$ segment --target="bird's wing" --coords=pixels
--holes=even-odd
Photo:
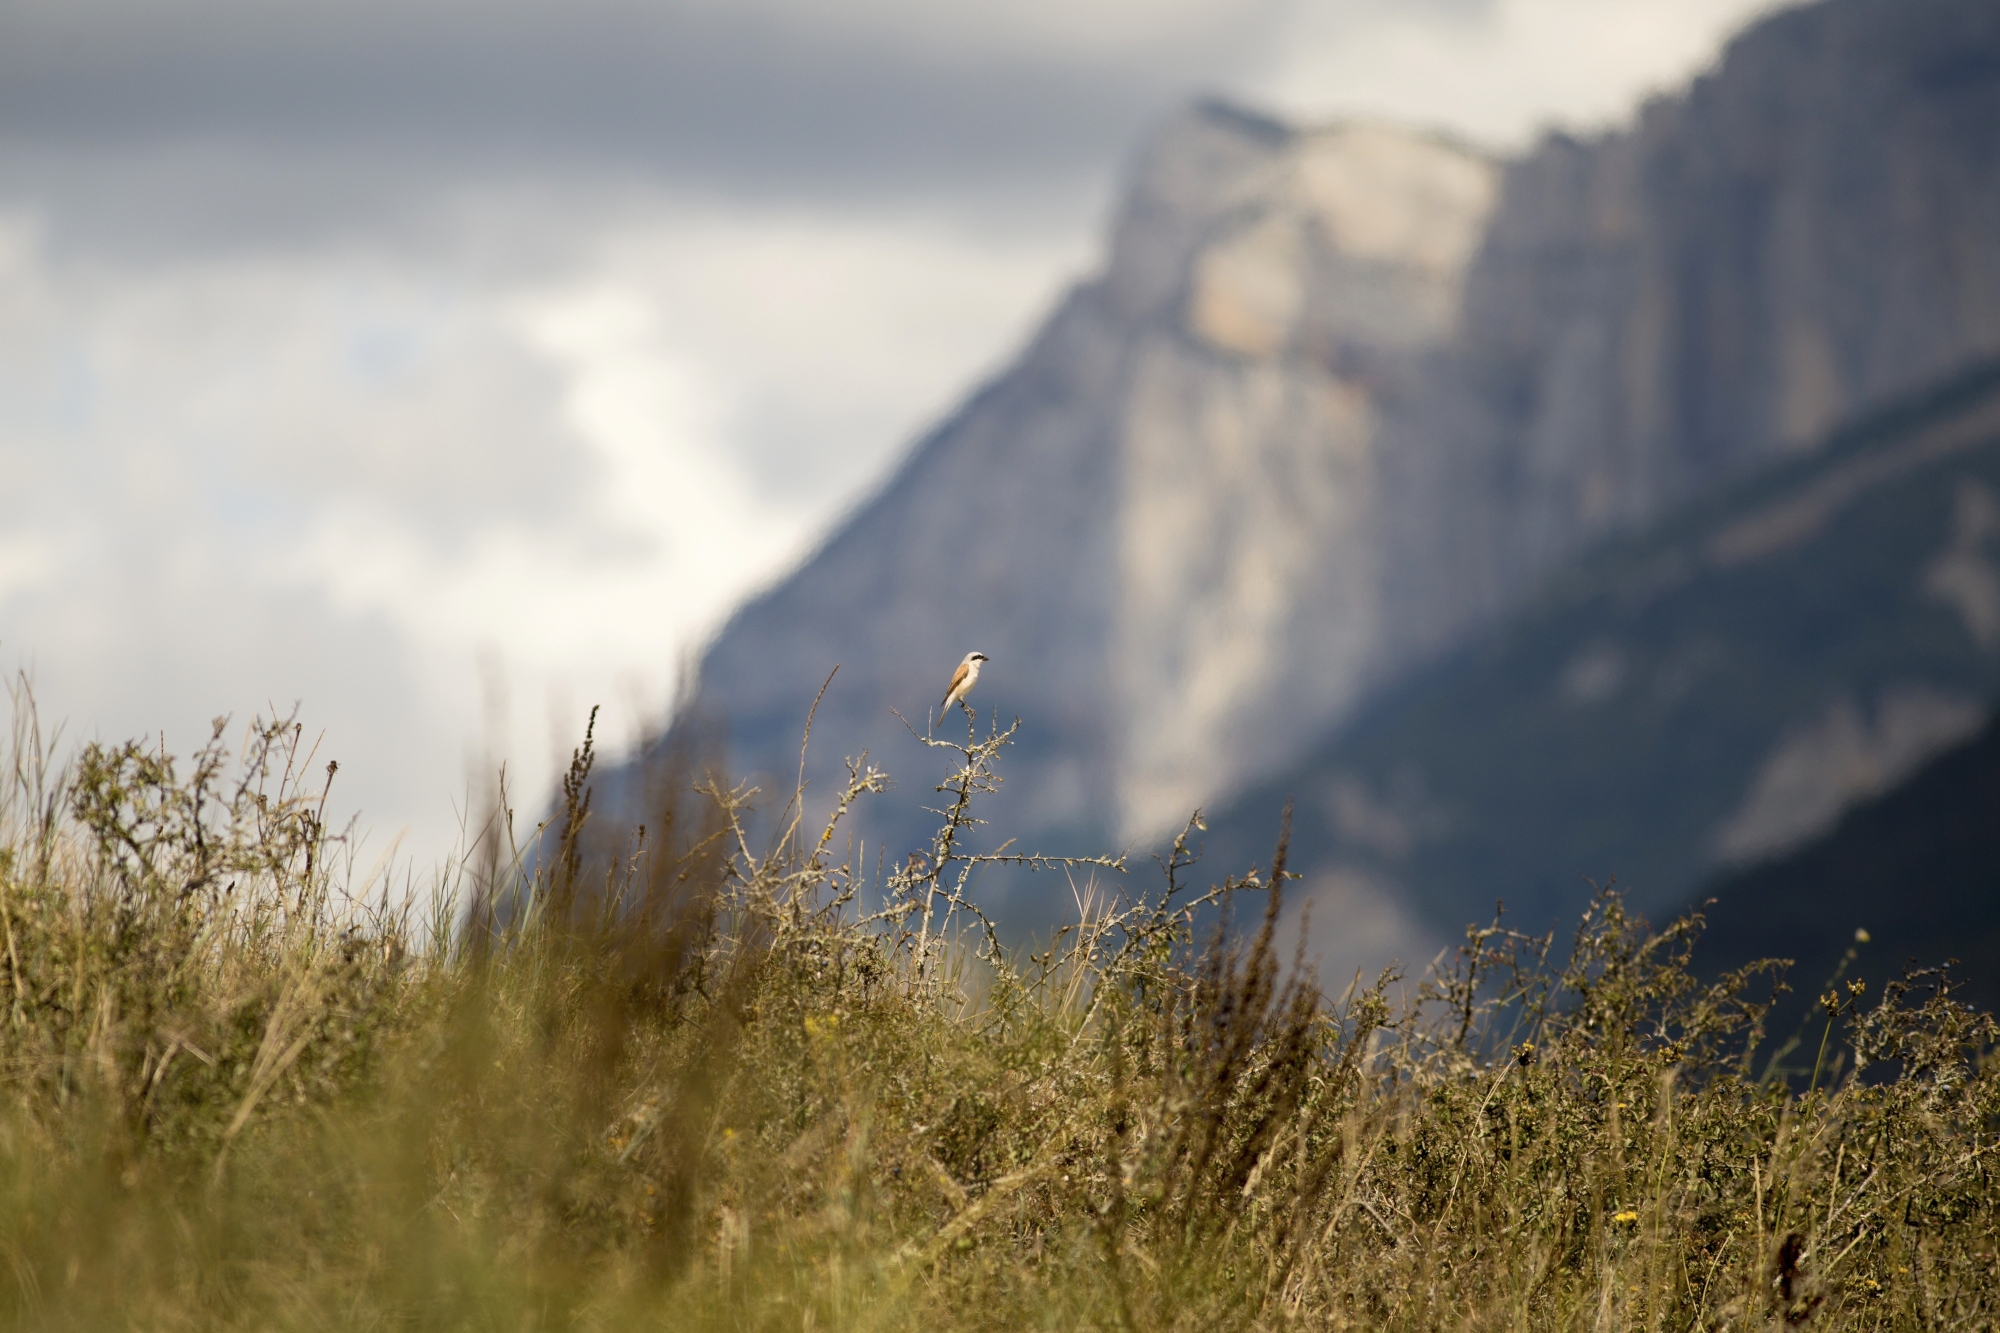
[[[961,662],[952,677],[940,707],[947,706],[955,692],[956,694],[970,673],[970,662]]]

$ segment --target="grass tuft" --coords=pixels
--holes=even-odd
[[[557,817],[517,846],[503,805],[422,911],[360,877],[322,816],[327,781],[292,721],[254,724],[233,750],[222,725],[185,766],[156,745],[87,746],[61,770],[18,693],[11,769],[0,814],[0,1322],[18,1328],[1025,1329],[1987,1327],[1996,1320],[1995,1022],[1957,1002],[1944,973],[1916,973],[1876,998],[1834,987],[1810,1036],[1813,1078],[1789,1078],[1763,1027],[1782,969],[1764,963],[1708,984],[1688,969],[1698,916],[1655,931],[1606,891],[1566,941],[1485,925],[1413,984],[1392,973],[1329,1000],[1302,959],[1276,956],[1286,840],[1265,872],[1198,881],[1196,816],[1143,890],[1118,859],[1063,860],[992,850],[975,813],[1012,731],[925,740],[951,758],[930,845],[892,859],[841,843],[841,817],[888,786],[864,758],[853,762],[829,824],[807,829],[799,790],[758,846],[755,790],[679,780],[614,857],[586,856],[592,742],[578,749]],[[980,868],[1001,861],[1069,876],[1079,916],[1040,953],[1007,952],[975,898]]]

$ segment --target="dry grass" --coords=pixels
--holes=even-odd
[[[1266,872],[1193,889],[1187,838],[1143,894],[1111,864],[1042,866],[1077,879],[1085,915],[1039,956],[1007,956],[977,911],[976,804],[1008,735],[967,733],[933,844],[883,877],[842,851],[838,821],[751,845],[746,790],[675,793],[607,871],[579,851],[588,819],[588,749],[579,752],[565,812],[521,854],[498,824],[441,892],[469,905],[454,917],[370,909],[319,814],[323,779],[286,725],[253,727],[239,755],[212,744],[184,771],[147,748],[86,749],[69,772],[50,772],[29,710],[17,708],[13,779],[1,801],[0,1318],[16,1328],[1488,1328],[1990,1327],[1995,1321],[1995,1027],[1927,976],[1888,996],[1829,995],[1826,1051],[1812,1079],[1773,1077],[1760,1024],[1767,972],[1702,985],[1685,968],[1694,920],[1653,932],[1606,894],[1567,943],[1478,928],[1450,965],[1406,988],[1389,978],[1330,1002],[1270,942],[1285,848]],[[856,764],[840,805],[884,796],[882,775]]]

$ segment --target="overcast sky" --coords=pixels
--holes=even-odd
[[[1602,128],[1703,66],[1765,0],[657,0],[0,0],[0,665],[30,669],[45,714],[76,740],[158,733],[183,753],[205,737],[209,717],[293,706],[343,766],[335,802],[427,866],[450,847],[471,770],[504,751],[522,788],[537,792],[597,702],[614,746],[663,716],[682,663],[739,598],[798,559],[971,384],[1002,366],[1062,288],[1092,266],[1121,163],[1147,125],[1195,94],[1217,91],[1298,119],[1368,114],[1442,128],[1510,152],[1549,125]]]

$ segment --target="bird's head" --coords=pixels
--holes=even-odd
[[[968,654],[966,660],[968,662],[984,662],[989,660],[986,654],[975,651]]]

